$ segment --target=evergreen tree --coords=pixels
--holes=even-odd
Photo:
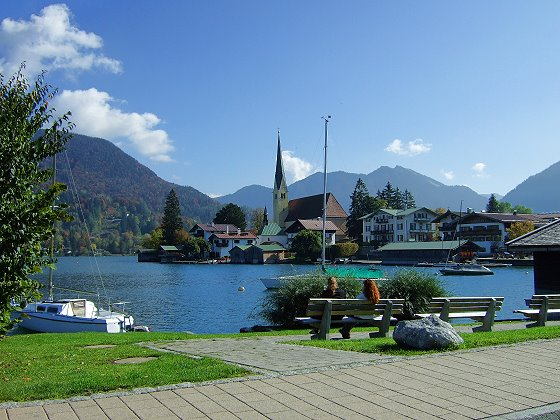
[[[486,211],[489,213],[498,213],[500,212],[499,203],[494,194],[491,194],[488,203],[486,207]]]
[[[386,185],[382,191],[377,193],[377,197],[387,202],[388,206],[392,208],[391,206],[394,200],[394,190],[390,182],[388,181]]]
[[[55,236],[54,222],[69,219],[63,204],[53,205],[65,188],[63,184],[50,182],[54,172],[44,167],[41,163],[64,150],[72,125],[68,123],[69,112],[58,119],[54,117],[55,110],[50,106],[56,93],[44,80],[42,74],[32,85],[27,81],[22,68],[7,81],[0,75],[0,296],[0,337],[18,321],[12,319],[13,303],[24,306],[26,302],[40,298],[40,285],[32,276],[54,261],[49,257],[49,250],[44,244]]]
[[[359,218],[368,214],[365,208],[366,199],[369,195],[367,187],[361,178],[359,178],[356,183],[355,188],[350,197],[351,201],[349,215],[347,219],[347,233],[350,238],[357,239],[361,239],[362,227],[362,222]]]
[[[163,240],[164,244],[174,244],[176,239],[176,232],[183,228],[183,224],[180,211],[179,201],[174,189],[171,189],[166,199],[163,218],[162,220]]]
[[[411,192],[406,189],[403,196],[403,198],[405,205],[405,209],[413,208],[416,207],[415,199],[414,198]]]
[[[232,224],[241,229],[242,230],[246,230],[246,221],[245,214],[241,208],[235,204],[229,203],[223,207],[217,212],[213,222],[220,224]]]
[[[405,205],[404,196],[403,194],[398,187],[393,191],[392,201],[391,204],[391,208],[396,209],[401,209],[401,210],[406,208]]]

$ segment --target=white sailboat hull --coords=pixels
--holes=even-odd
[[[56,314],[38,313],[28,313],[24,312],[26,316],[22,317],[22,321],[19,325],[29,330],[37,332],[51,332],[55,333],[76,332],[97,332],[118,333],[127,331],[132,324],[132,320],[122,315],[105,318],[86,318]]]

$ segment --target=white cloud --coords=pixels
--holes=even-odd
[[[455,175],[453,171],[451,170],[447,171],[443,169],[442,168],[441,173],[445,179],[450,181],[454,179]]]
[[[88,135],[100,137],[113,141],[116,145],[121,138],[129,140],[140,153],[154,161],[167,162],[171,161],[170,153],[175,149],[165,130],[155,128],[160,124],[161,120],[153,113],[147,113],[125,112],[110,105],[113,100],[107,92],[99,91],[93,87],[87,90],[64,90],[55,100],[55,106],[58,112],[62,113],[68,110],[72,112],[71,121],[76,124],[76,132]]]
[[[431,144],[425,143],[422,139],[418,139],[410,141],[406,144],[399,139],[394,139],[385,149],[386,151],[400,155],[415,156],[420,154],[429,152],[431,149]]]
[[[69,8],[64,4],[54,4],[43,8],[38,15],[31,15],[30,19],[17,21],[10,18],[3,19],[0,24],[0,72],[9,77],[16,72],[22,62],[26,61],[26,68],[25,73],[30,77],[36,76],[43,70],[65,70],[69,71],[88,70],[95,68],[103,68],[114,73],[121,73],[122,65],[120,61],[105,56],[97,52],[103,45],[102,38],[94,33],[81,30],[72,24]]]
[[[294,182],[302,179],[308,176],[314,172],[314,168],[312,164],[300,158],[295,156],[292,151],[286,151],[288,150],[282,152],[282,157],[285,170],[289,179],[289,183]]]
[[[484,163],[480,162],[474,164],[471,169],[474,171],[474,176],[477,177],[481,178],[487,176],[485,171],[487,165]]]

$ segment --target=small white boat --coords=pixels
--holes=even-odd
[[[134,323],[133,317],[122,313],[98,309],[93,302],[85,299],[63,299],[51,301],[41,301],[28,304],[23,310],[19,311],[22,316],[20,326],[32,331],[41,332],[54,332],[58,333],[71,332],[96,332],[119,333],[128,331],[133,329]]]
[[[478,264],[457,264],[451,265],[451,264],[446,267],[441,269],[440,272],[443,275],[461,275],[465,276],[486,275],[494,275],[493,271],[488,268]]]

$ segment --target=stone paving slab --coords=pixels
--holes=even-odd
[[[187,384],[168,387],[164,390],[116,393],[63,401],[27,403],[11,406],[0,404],[0,420],[40,418],[45,419],[105,418],[114,419],[189,419],[193,418],[246,419],[329,419],[333,418],[356,419],[400,419],[407,418],[424,419],[505,418],[509,419],[532,418],[546,419],[559,417],[560,405],[560,366],[556,362],[559,356],[560,340],[548,340],[522,343],[512,345],[417,357],[385,359],[369,359],[354,366],[321,370],[322,364],[314,371],[292,374],[280,370],[289,365],[284,360],[266,371],[274,373],[199,385]],[[268,345],[280,353],[288,346],[279,343],[285,337],[263,340],[236,340],[241,341],[259,341],[253,346]],[[342,358],[354,356],[343,352]],[[330,355],[319,355],[327,360]]]

